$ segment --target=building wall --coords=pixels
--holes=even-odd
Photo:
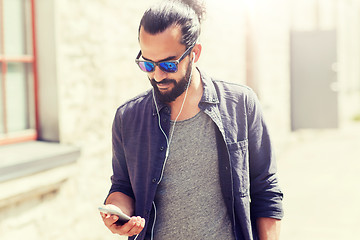
[[[348,0],[346,1],[337,1],[336,10],[337,17],[338,39],[339,44],[338,47],[338,67],[339,87],[340,95],[339,93],[341,107],[340,112],[340,116],[344,123],[350,121],[356,116],[360,117],[360,26],[360,1],[356,0]]]
[[[244,5],[247,9],[248,21],[246,32],[251,36],[248,40],[252,43],[247,46],[247,51],[251,51],[251,58],[247,59],[246,66],[250,67],[251,81],[249,85],[254,87],[260,98],[271,133],[276,147],[280,151],[285,147],[289,139],[289,134],[291,130],[290,103],[290,31],[337,30],[337,51],[338,59],[337,64],[333,66],[337,72],[338,84],[331,87],[338,92],[340,128],[348,124],[355,116],[359,116],[360,110],[360,40],[360,16],[360,0],[341,1],[337,0],[306,0],[302,1],[294,0],[289,1],[283,0],[257,0],[255,1],[244,1]]]
[[[81,148],[81,156],[75,165],[38,174],[39,181],[46,182],[50,176],[60,171],[67,174],[68,178],[52,191],[40,194],[27,194],[13,205],[10,198],[8,207],[0,209],[0,235],[2,240],[27,238],[35,240],[44,239],[88,239],[120,239],[107,231],[96,208],[103,203],[110,186],[111,166],[111,126],[116,108],[127,99],[149,87],[146,77],[137,69],[134,60],[139,49],[137,41],[137,30],[141,15],[151,1],[136,1],[136,5],[130,1],[104,0],[85,1],[81,0],[54,0],[55,55],[58,98],[60,143],[74,145]],[[12,185],[10,181],[1,185]],[[36,4],[45,4],[39,0]],[[24,179],[32,179],[36,176],[32,176]]]
[[[338,85],[333,87],[338,92],[339,100],[339,118],[341,126],[347,123],[360,113],[360,34],[360,30],[359,26],[360,22],[360,1],[356,0],[348,0],[344,1],[338,0],[307,0],[303,1],[291,0],[291,29],[298,31],[331,30],[337,30],[337,55],[338,61],[335,67],[337,72]]]
[[[290,48],[289,43],[290,15],[289,11],[290,5],[288,0],[273,0],[271,1],[261,0],[255,1],[246,1],[245,6],[249,15],[247,32],[251,37],[247,39],[250,43],[247,50],[251,52],[251,57],[247,63],[250,64],[250,73],[252,77],[252,83],[255,87],[254,89],[257,93],[261,101],[264,113],[275,147],[276,151],[281,151],[281,149],[286,143],[288,139],[290,130],[290,83],[289,60],[289,52]]]

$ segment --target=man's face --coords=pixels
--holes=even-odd
[[[154,78],[150,79],[149,77],[149,79],[159,100],[163,102],[171,102],[173,101],[183,93],[184,93],[188,86],[190,80],[191,68],[191,62],[189,62],[186,72],[185,76],[180,79],[179,81],[174,80],[176,79],[166,78],[164,79],[159,82],[157,82]],[[163,86],[164,85],[172,85],[174,86],[167,91],[161,91],[161,86]]]
[[[176,60],[185,52],[186,48],[183,44],[180,44],[181,36],[181,31],[179,27],[170,27],[163,32],[155,35],[152,35],[146,32],[141,28],[140,33],[140,45],[143,59],[153,61],[155,62],[167,60]],[[171,102],[184,93],[188,85],[192,66],[188,56],[178,64],[178,71],[175,73],[169,73],[162,71],[157,65],[154,72],[148,73],[148,77],[160,101],[167,102]]]

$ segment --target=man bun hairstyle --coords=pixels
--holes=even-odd
[[[185,4],[189,6],[189,7],[193,9],[198,17],[200,24],[201,24],[206,14],[206,9],[204,1],[196,0],[177,0]]]
[[[195,43],[198,39],[200,35],[201,31],[201,23],[204,18],[206,12],[204,3],[200,0],[165,0],[147,9],[141,20],[139,28],[139,35],[141,27],[147,32],[154,35],[160,33],[164,31],[171,26],[180,26],[182,33],[182,38],[181,43],[187,47],[189,47]]]

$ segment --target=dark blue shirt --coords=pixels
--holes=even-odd
[[[276,163],[272,151],[270,139],[258,100],[253,91],[247,87],[240,85],[211,79],[202,72],[201,77],[203,84],[203,95],[199,105],[200,110],[209,115],[217,127],[217,143],[219,155],[219,172],[223,198],[226,204],[233,226],[234,234],[238,240],[243,239],[258,239],[256,225],[256,218],[263,217],[281,219],[283,215],[282,202],[283,195],[279,188],[276,173]],[[165,104],[158,102],[160,117],[159,121],[151,89],[145,93],[130,100],[118,108],[113,124],[113,169],[112,184],[109,194],[113,192],[121,192],[133,198],[135,203],[135,215],[144,217],[146,221],[145,229],[140,233],[138,239],[148,238],[153,224],[154,212],[152,205],[161,173],[165,157],[167,145],[166,139],[159,127],[160,123],[167,135],[169,134],[171,109]]]

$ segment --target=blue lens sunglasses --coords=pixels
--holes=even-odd
[[[135,61],[142,71],[149,73],[155,71],[155,67],[157,66],[163,71],[169,73],[174,73],[178,71],[178,65],[191,51],[195,45],[195,43],[188,48],[178,60],[163,61],[157,62],[143,60],[139,60],[142,54],[141,49]]]

